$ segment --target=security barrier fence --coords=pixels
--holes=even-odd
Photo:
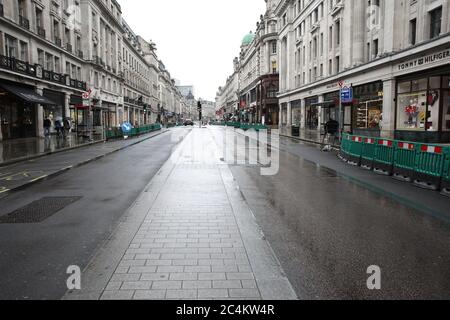
[[[228,127],[233,127],[237,129],[241,129],[245,131],[253,129],[257,131],[264,130],[268,130],[268,127],[264,125],[260,124],[252,124],[236,122],[226,122],[224,125]]]
[[[136,128],[132,128],[130,132],[126,136],[131,137],[138,136],[144,134],[149,133],[160,130],[162,128],[160,124],[152,124]],[[106,139],[109,140],[113,139],[122,138],[124,137],[124,132],[123,134],[122,128],[112,128],[106,131]]]
[[[416,186],[432,190],[441,190],[442,194],[450,196],[450,146],[446,146],[409,142],[380,138],[373,138],[344,134],[342,138],[341,148],[339,156],[342,160],[350,164],[360,166],[366,169],[372,170],[377,173],[391,176],[397,180],[414,183]]]

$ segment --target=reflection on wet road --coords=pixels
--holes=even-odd
[[[259,174],[258,168],[246,166],[232,166],[231,170],[252,210],[300,298],[311,299],[353,299],[380,298],[393,299],[400,298],[411,299],[450,298],[450,233],[448,224],[354,183],[333,171],[285,151],[285,144],[281,143],[280,170],[277,175],[264,177]],[[369,291],[366,284],[368,277],[367,268],[372,265],[378,265],[382,271],[382,289],[378,291]],[[312,146],[304,152],[320,152],[317,147]]]

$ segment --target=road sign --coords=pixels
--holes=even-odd
[[[351,103],[353,100],[353,88],[351,87],[343,87],[341,90],[341,103]]]
[[[89,99],[92,92],[92,89],[88,90],[90,91],[84,92],[82,94],[82,99],[85,100]]]
[[[126,123],[122,124],[122,131],[125,133],[129,133],[132,129],[132,127],[130,123]]]
[[[338,84],[341,89],[344,85],[344,81],[340,80],[338,83]]]

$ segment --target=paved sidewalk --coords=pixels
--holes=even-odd
[[[103,141],[100,136],[96,136],[95,140],[90,142],[88,139],[81,137],[77,137],[76,133],[73,133],[64,138],[65,137],[58,137],[54,135],[43,138],[29,138],[19,139],[0,141],[0,166],[5,166],[17,162],[23,161],[57,152],[64,151],[101,142]]]
[[[8,166],[0,167],[0,197],[4,196],[8,193],[12,191],[18,190],[48,178],[99,159],[113,153],[124,149],[167,131],[163,130],[135,138],[126,140],[118,140],[110,142],[105,142],[57,153],[31,160],[16,163]]]
[[[82,275],[82,290],[68,292],[64,299],[237,299],[296,299],[296,295],[264,237],[249,208],[236,186],[228,166],[219,161],[221,156],[209,130],[205,129],[194,129],[178,148],[127,213],[109,241],[103,246]]]

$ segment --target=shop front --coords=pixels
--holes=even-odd
[[[316,97],[310,97],[305,99],[305,128],[308,130],[317,130],[319,127],[319,100],[318,96],[314,96]]]
[[[37,104],[45,106],[55,105],[55,103],[48,98],[38,95],[35,91],[33,87],[16,84],[5,83],[1,82],[0,85],[0,123],[1,129],[0,140],[9,140],[14,139],[35,137],[37,136],[38,126],[44,124],[37,123],[38,119],[37,114]]]
[[[44,113],[43,115],[44,119],[50,119],[52,126],[52,132],[55,132],[55,124],[57,120],[62,122],[65,117],[65,95],[64,93],[51,90],[47,89],[43,89],[43,96],[53,101],[56,104],[50,105],[46,105],[42,108]]]
[[[89,130],[89,106],[83,104],[82,96],[76,95],[71,95],[69,101],[70,115],[70,119],[72,122],[72,130],[80,135],[85,135]]]
[[[396,98],[396,123],[395,138],[399,140],[416,141],[428,143],[450,143],[450,65],[445,67],[415,74],[397,79]]]
[[[291,102],[291,116],[292,126],[299,127],[301,127],[301,119],[302,121],[301,112],[301,107],[302,105],[301,100],[296,100]]]
[[[353,90],[354,97],[353,106],[353,112],[351,124],[352,129],[351,130],[353,134],[374,137],[380,137],[381,125],[383,114],[383,81],[379,81],[354,87]]]

